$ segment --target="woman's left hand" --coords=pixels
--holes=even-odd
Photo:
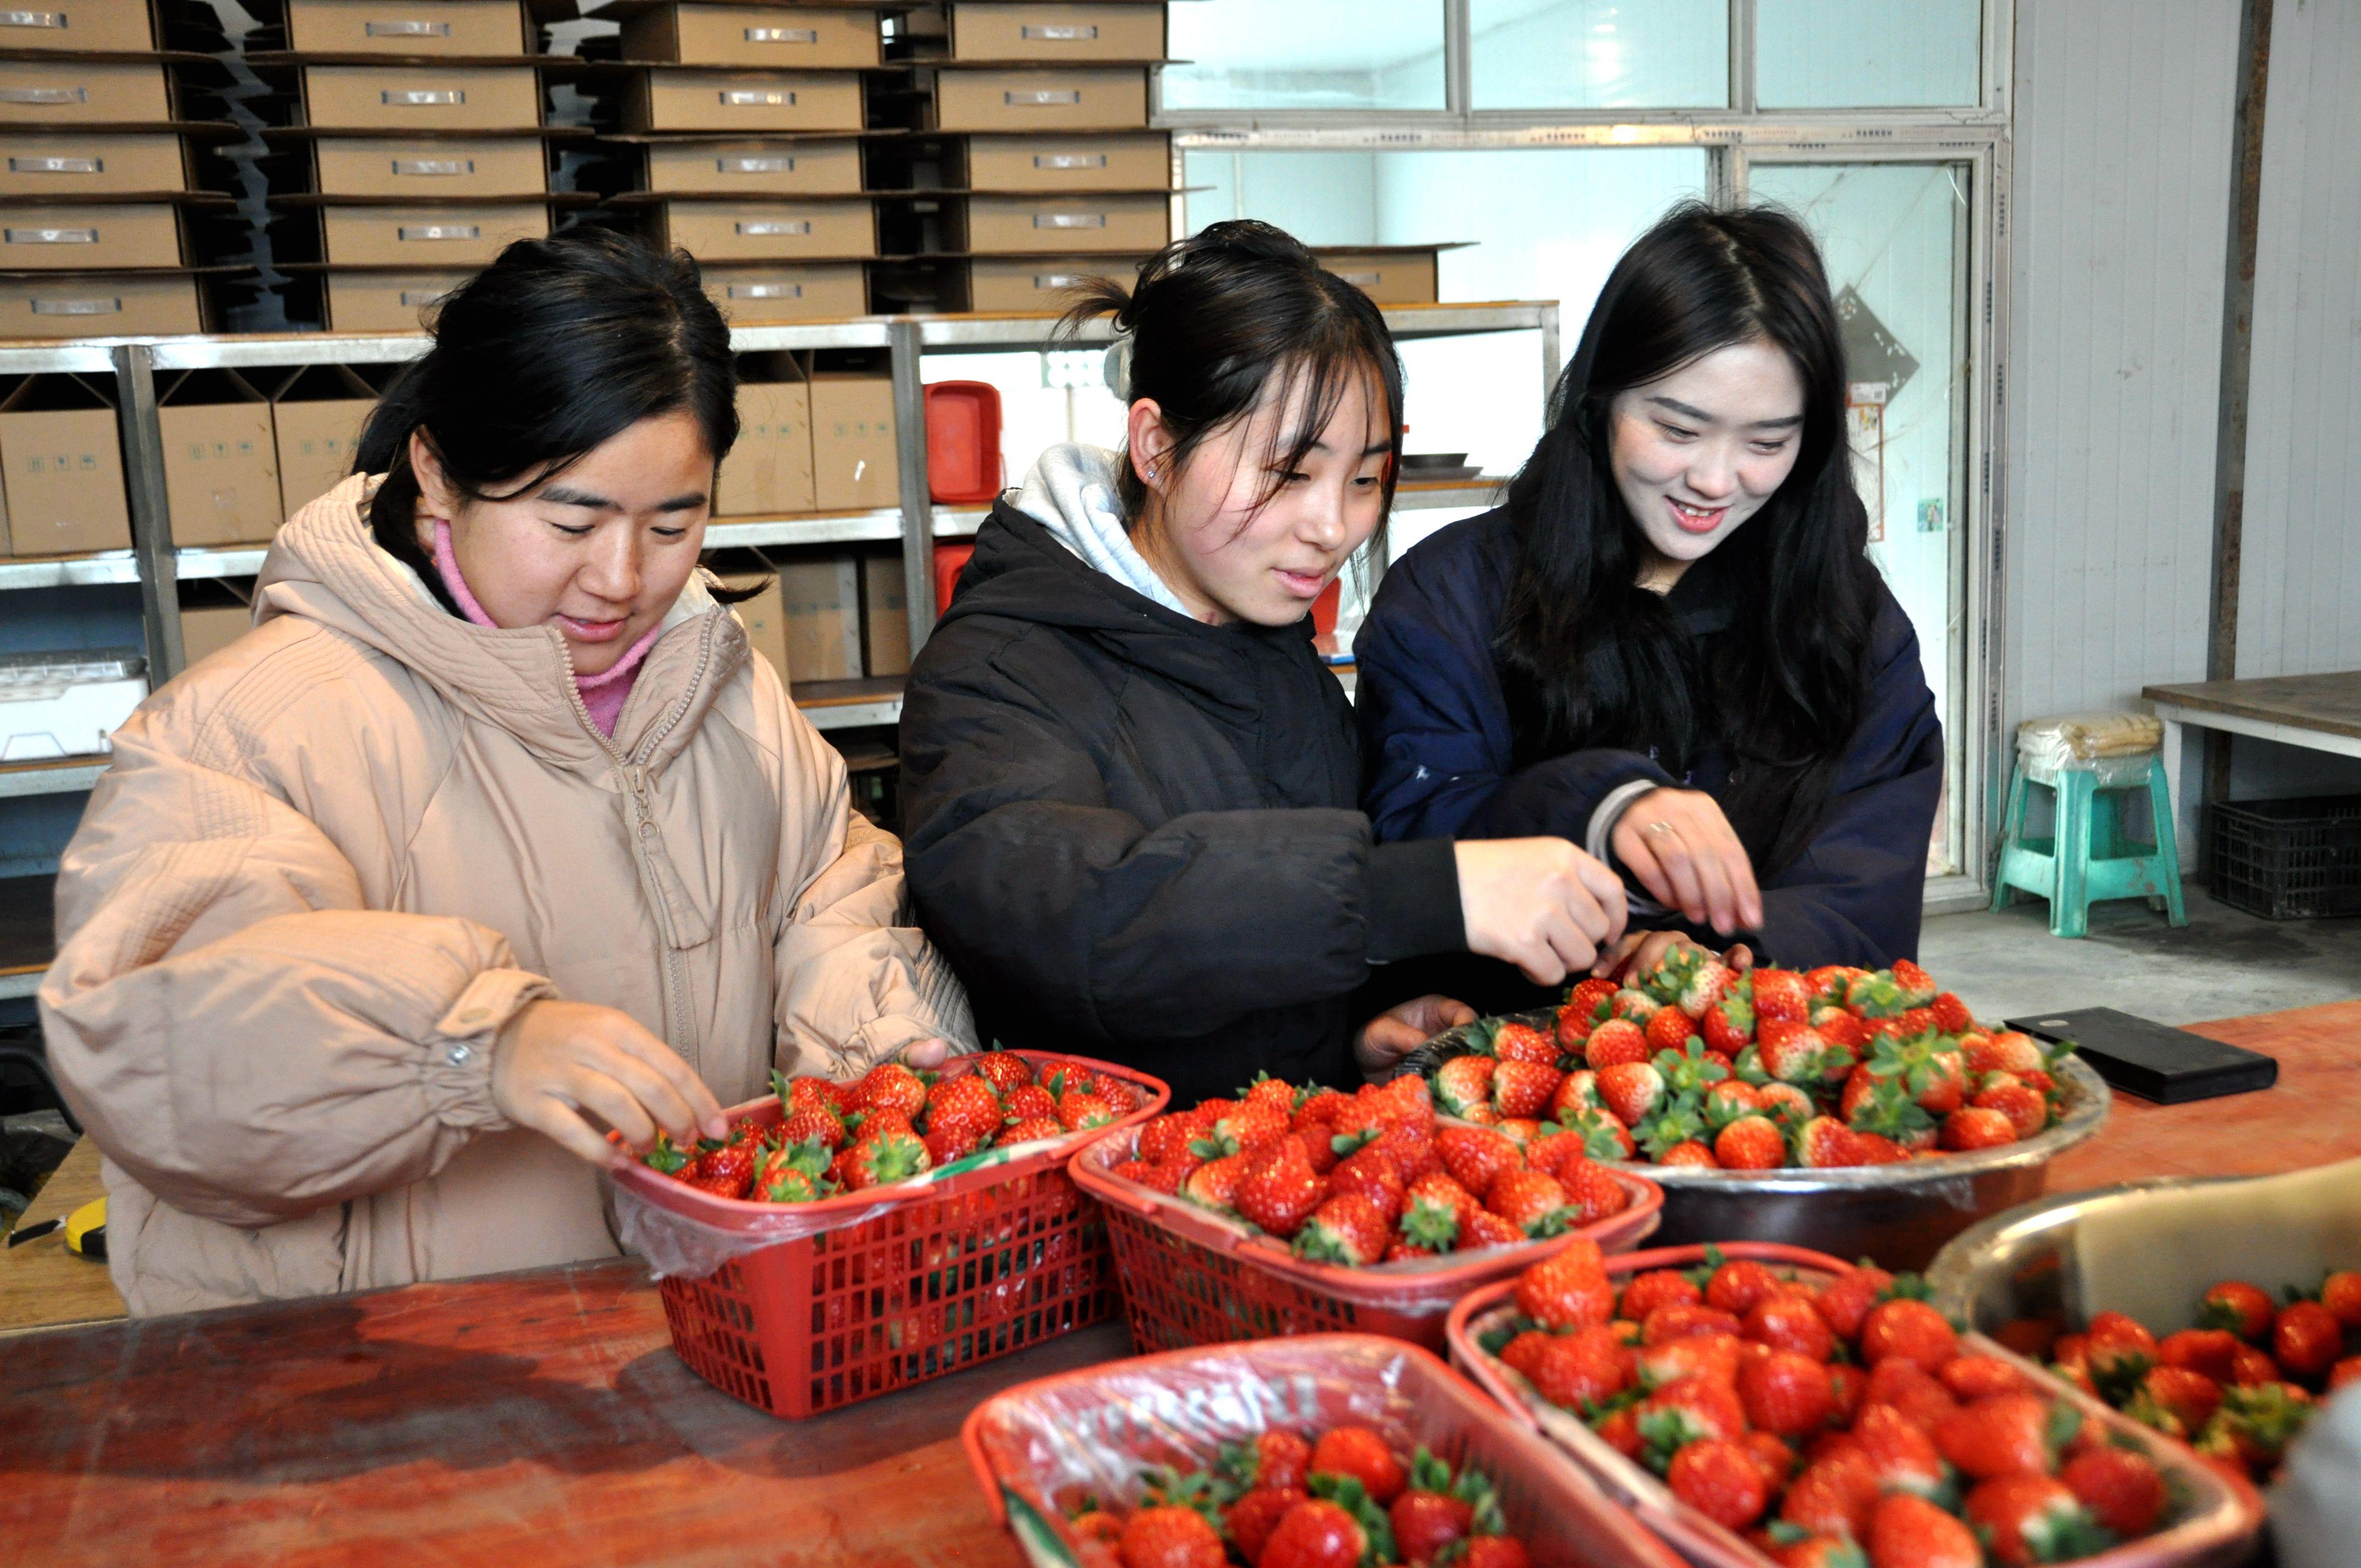
[[[913,1042],[895,1052],[895,1058],[915,1070],[929,1071],[940,1069],[954,1052],[949,1043],[939,1038],[924,1038]]]
[[[1632,931],[1601,955],[1590,972],[1595,978],[1620,978],[1652,972],[1675,948],[1689,948],[1705,952],[1712,952],[1679,931]],[[1718,956],[1730,969],[1741,973],[1752,967],[1753,960],[1751,949],[1744,943],[1733,946]]]
[[[1476,1021],[1477,1012],[1466,1003],[1444,996],[1429,994],[1403,1003],[1370,1019],[1354,1043],[1356,1063],[1366,1078],[1373,1082],[1390,1071],[1400,1059],[1438,1033]]]

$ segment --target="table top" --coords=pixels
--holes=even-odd
[[[2146,699],[2186,707],[2361,738],[2361,670],[2297,676],[2285,676],[2145,686],[2141,695]]]
[[[74,1254],[66,1245],[61,1229],[0,1252],[0,1335],[11,1331],[123,1318],[126,1310],[104,1260]],[[82,1138],[42,1186],[16,1223],[18,1229],[53,1218],[64,1218],[83,1204],[104,1196],[98,1149],[88,1138]]]
[[[991,1519],[956,1439],[960,1423],[979,1400],[1010,1384],[1128,1354],[1123,1328],[1104,1323],[981,1367],[802,1422],[775,1421],[710,1389],[672,1354],[657,1297],[636,1264],[614,1262],[346,1297],[0,1336],[0,1542],[42,1563],[175,1565],[256,1561],[331,1567],[499,1560],[507,1568],[640,1563],[1012,1566],[1021,1559]],[[2157,1174],[2266,1173],[2361,1155],[2361,1001],[2194,1026],[2198,1032],[2278,1056],[2280,1082],[2263,1093],[2164,1108],[2118,1096],[2108,1128],[2051,1168],[2056,1192]]]

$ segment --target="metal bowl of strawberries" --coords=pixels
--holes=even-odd
[[[1906,1268],[1922,1268],[1951,1237],[1985,1218],[2042,1195],[2050,1161],[2099,1131],[2111,1103],[2105,1082],[2070,1052],[2014,1031],[1980,1026],[1965,1003],[1917,966],[1733,971],[1698,948],[1679,948],[1649,974],[1577,983],[1557,1009],[1481,1020],[1435,1036],[1402,1063],[1426,1078],[1443,1117],[1492,1126],[1515,1142],[1559,1129],[1584,1132],[1593,1157],[1642,1170],[1666,1193],[1658,1245],[1731,1239],[1775,1242],[1850,1256],[1871,1254]]]

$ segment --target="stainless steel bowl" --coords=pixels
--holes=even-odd
[[[2030,1139],[1990,1150],[1949,1154],[1887,1166],[1746,1172],[1630,1165],[1664,1187],[1663,1223],[1650,1244],[1658,1246],[1740,1239],[1782,1243],[1819,1250],[1848,1260],[1865,1255],[1892,1269],[1922,1269],[1950,1239],[1978,1222],[2041,1195],[2050,1160],[2096,1134],[2108,1115],[2110,1091],[2093,1069],[2070,1056],[2057,1068],[2063,1113],[2059,1123]],[[1472,1048],[1472,1025],[1438,1036],[1404,1060],[1404,1069],[1423,1072]],[[1546,1029],[1554,1023],[1552,1014],[1518,1015]]]
[[[2081,1323],[2104,1303],[2093,1282],[2081,1277],[2075,1242],[2079,1223],[2096,1212],[2124,1210],[2180,1191],[2234,1184],[2239,1178],[2158,1178],[2032,1201],[1981,1222],[1950,1239],[1926,1271],[1933,1299],[1941,1310],[1988,1333],[2011,1321],[2029,1319],[2058,1324]]]

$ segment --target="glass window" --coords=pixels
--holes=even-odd
[[[1980,103],[1982,4],[1976,0],[1757,0],[1757,97],[1763,107],[1876,107],[1926,105],[1972,105]]]
[[[1728,0],[1470,0],[1472,105],[1478,109],[1723,106],[1729,102]]]
[[[1957,717],[1966,659],[1960,626],[1969,375],[1966,301],[1967,170],[1959,164],[1757,165],[1749,177],[1752,197],[1783,204],[1801,214],[1819,241],[1844,323],[1855,480],[1871,517],[1871,553],[1916,629],[1926,674],[1949,745],[1945,808],[1938,816],[1927,869],[1936,875],[1960,869],[1963,737]]]
[[[1161,104],[1166,110],[1232,109],[1440,110],[1445,106],[1444,0],[1191,0],[1170,7],[1170,52],[1189,64],[1168,67],[1162,73]]]

